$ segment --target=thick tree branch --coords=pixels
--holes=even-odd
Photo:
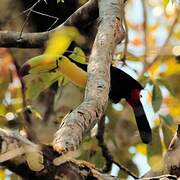
[[[1,142],[0,151],[1,149],[0,158],[0,166],[4,166],[17,174],[23,178],[27,180],[32,180],[32,179],[36,180],[49,179],[51,180],[56,179],[56,180],[61,179],[74,179],[78,180],[91,178],[92,179],[97,179],[115,180],[116,178],[111,176],[107,174],[103,174],[96,169],[89,163],[78,161],[71,158],[57,157],[60,155],[53,151],[53,149],[49,146],[39,146],[33,143],[24,137],[14,132],[0,129],[0,138]],[[59,161],[59,164],[55,163],[55,161]]]
[[[64,23],[54,29],[53,30],[39,33],[23,33],[21,39],[20,36],[21,32],[5,31],[0,31],[0,47],[9,47],[14,48],[12,47],[23,48],[41,48],[47,40],[52,32],[57,30],[61,28],[62,26],[66,25],[70,25],[78,27],[78,28],[86,26],[88,24],[94,20],[98,17],[98,9],[97,0],[89,0],[89,1],[72,14]]]
[[[68,150],[73,150],[77,149],[83,138],[86,133],[95,125],[97,121],[101,119],[106,109],[107,104],[110,85],[110,66],[112,58],[116,44],[122,40],[124,36],[124,32],[122,26],[123,11],[124,5],[124,1],[114,0],[99,0],[99,9],[100,23],[96,37],[93,45],[92,52],[90,56],[88,68],[88,79],[86,88],[85,93],[85,97],[83,103],[67,116],[66,116],[59,129],[55,135],[54,142],[54,149],[60,152]]]

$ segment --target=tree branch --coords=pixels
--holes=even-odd
[[[90,57],[88,67],[88,79],[86,87],[84,100],[82,104],[75,109],[74,111],[64,118],[64,120],[60,126],[59,130],[56,132],[53,144],[55,150],[59,152],[73,150],[77,149],[82,140],[84,136],[102,117],[106,109],[107,104],[110,85],[110,66],[112,58],[116,44],[122,40],[124,36],[124,31],[122,25],[124,1],[114,0],[99,0],[99,9],[100,23]]]
[[[27,180],[32,180],[32,179],[36,180],[49,179],[77,179],[75,180],[84,179],[89,179],[87,178],[96,179],[115,180],[116,178],[109,175],[98,172],[98,170],[94,168],[94,166],[89,163],[79,161],[72,159],[72,155],[68,154],[71,158],[58,157],[59,155],[57,152],[53,151],[52,147],[48,146],[40,146],[33,143],[24,137],[14,132],[0,129],[0,136],[1,144],[0,151],[1,149],[0,158],[0,166],[4,166],[17,174],[23,178]],[[56,162],[58,158],[59,164],[56,164]]]
[[[87,3],[82,6],[69,17],[65,22],[54,29],[53,30],[39,33],[22,33],[22,36],[21,33],[22,32],[5,31],[0,31],[0,47],[9,47],[14,48],[12,47],[21,48],[41,48],[47,40],[48,39],[50,34],[55,31],[60,29],[62,26],[66,26],[70,25],[75,26],[79,28],[81,27],[81,28],[85,26],[94,20],[98,17],[98,9],[97,0],[89,0]]]

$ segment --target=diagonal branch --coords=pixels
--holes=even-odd
[[[52,34],[50,33],[57,30],[60,28],[65,25],[70,25],[78,27],[83,27],[85,26],[94,20],[98,17],[98,11],[97,0],[89,0],[87,3],[82,6],[69,17],[65,22],[54,29],[53,30],[39,33],[22,33],[22,35],[21,36],[21,32],[6,31],[0,31],[0,47],[9,47],[14,48],[12,47],[23,48],[41,48],[47,40],[49,38],[49,34]]]
[[[54,149],[59,152],[73,150],[77,149],[82,140],[84,136],[102,117],[106,109],[107,104],[110,85],[110,66],[112,58],[116,44],[122,40],[124,36],[124,31],[122,25],[124,2],[123,0],[99,0],[99,9],[100,23],[96,37],[93,46],[89,61],[88,70],[88,79],[86,87],[84,100],[82,104],[74,110],[74,111],[64,118],[64,120],[60,126],[59,130],[56,132],[54,142]]]

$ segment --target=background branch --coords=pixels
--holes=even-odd
[[[78,27],[78,28],[81,27],[85,26],[94,20],[98,17],[98,11],[97,0],[89,0],[87,3],[82,6],[76,11],[62,24],[54,29],[53,29],[50,31],[43,32],[39,33],[25,33],[9,31],[0,31],[0,47],[9,47],[14,48],[12,47],[23,48],[41,48],[47,40],[49,38],[49,34],[54,31],[58,30],[63,26],[70,25]]]

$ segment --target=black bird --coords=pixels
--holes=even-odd
[[[140,99],[140,92],[143,88],[139,82],[134,79],[129,75],[120,69],[117,68],[111,65],[111,70],[110,68],[111,74],[111,84],[110,88],[109,97],[112,101],[113,103],[117,103],[123,98],[125,98],[128,103],[133,109],[135,116],[137,125],[142,141],[147,144],[152,141],[152,133],[146,116],[141,102]],[[70,58],[69,58],[71,62],[77,65],[77,66],[85,71],[87,71],[87,64],[82,64]],[[66,54],[67,53],[63,54],[66,55]]]

